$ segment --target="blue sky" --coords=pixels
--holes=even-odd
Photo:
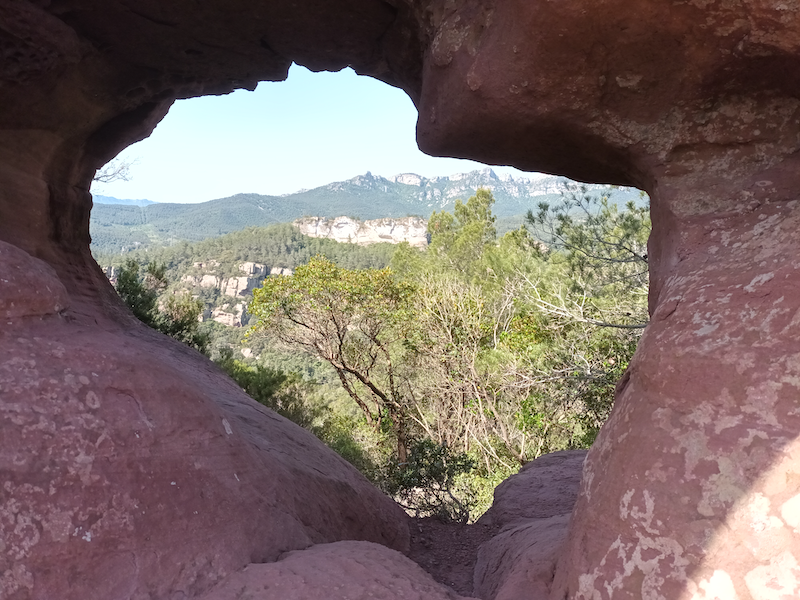
[[[200,202],[240,193],[285,194],[351,178],[368,171],[386,177],[410,171],[427,177],[470,171],[484,166],[471,161],[429,157],[418,150],[415,140],[416,109],[404,92],[374,79],[357,76],[350,68],[337,73],[314,73],[293,64],[286,82],[261,82],[255,92],[240,90],[226,96],[212,96],[178,101],[149,138],[124,150],[118,158],[136,161],[130,170],[131,181],[94,185],[93,193],[132,199],[147,199],[159,202]],[[526,174],[509,167],[493,167],[496,172],[522,176]]]

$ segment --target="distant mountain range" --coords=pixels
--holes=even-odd
[[[481,186],[493,191],[496,202],[493,210],[498,219],[498,229],[510,229],[522,223],[522,215],[542,201],[553,201],[571,180],[553,176],[533,179],[498,176],[489,168],[468,173],[429,178],[409,173],[397,175],[389,179],[367,173],[348,180],[280,196],[241,194],[197,204],[178,204],[154,203],[145,200],[127,201],[112,199],[114,203],[103,203],[104,196],[96,196],[91,221],[92,248],[96,252],[117,253],[148,246],[170,244],[183,240],[195,241],[255,226],[288,222],[304,216],[334,217],[347,216],[362,220],[392,217],[419,216],[428,218],[433,211],[452,210],[456,199],[467,200]],[[618,188],[613,191],[613,199],[621,204],[630,200],[639,201],[639,191],[633,188]],[[588,188],[598,192],[609,190],[608,186],[592,185]]]

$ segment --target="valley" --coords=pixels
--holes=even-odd
[[[366,173],[347,180],[282,196],[271,196],[243,193],[198,204],[148,203],[142,200],[124,201],[101,196],[95,200],[90,225],[93,253],[120,253],[186,241],[198,241],[253,227],[292,222],[303,217],[335,218],[344,216],[361,221],[412,216],[427,218],[433,211],[452,210],[457,199],[465,200],[481,187],[488,189],[494,194],[498,230],[501,234],[519,227],[527,210],[535,208],[540,201],[551,202],[558,199],[560,190],[574,182],[562,177],[543,177],[539,179],[499,177],[489,167],[485,169],[442,177],[426,178],[413,174],[396,175],[390,179]],[[630,188],[616,188],[613,195],[616,202],[623,204],[629,200],[640,202],[638,189]],[[608,186],[590,185],[589,191],[603,191]]]

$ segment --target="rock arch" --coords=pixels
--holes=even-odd
[[[126,315],[88,252],[89,183],[95,169],[126,145],[147,136],[175,98],[217,93],[284,78],[291,60],[316,69],[353,68],[405,89],[419,109],[418,142],[424,151],[646,188],[652,199],[654,230],[650,245],[652,323],[619,390],[616,410],[587,459],[581,492],[551,590],[552,598],[767,598],[800,595],[800,413],[798,198],[800,194],[800,8],[796,3],[615,0],[600,3],[511,0],[360,0],[127,2],[120,0],[0,0],[0,410],[1,419],[0,590],[7,598],[197,596],[224,575],[291,549],[344,539],[369,540],[402,550],[408,542],[402,515],[310,437],[252,406],[200,358],[145,331]],[[283,436],[293,455],[270,445],[271,436]]]

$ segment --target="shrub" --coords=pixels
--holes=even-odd
[[[454,521],[466,523],[475,504],[474,493],[470,486],[459,485],[459,477],[470,473],[477,463],[466,454],[453,451],[448,446],[437,443],[430,439],[423,439],[412,442],[407,462],[403,463],[392,462],[384,483],[385,491],[395,498],[406,510],[413,511],[416,517],[435,516],[445,521]]]

